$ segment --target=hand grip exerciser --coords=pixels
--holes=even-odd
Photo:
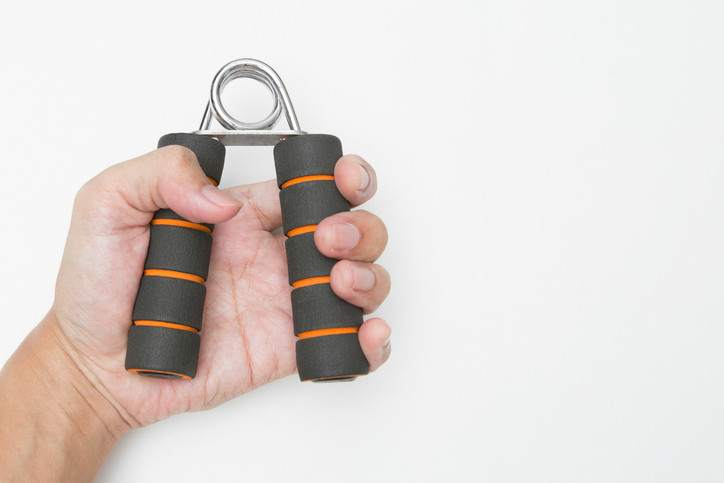
[[[167,208],[156,212],[151,222],[149,247],[142,277],[132,315],[133,324],[130,328],[125,367],[129,372],[158,377],[189,379],[195,377],[200,344],[200,335],[206,291],[204,283],[207,279],[211,249],[213,225],[192,223]],[[224,165],[225,147],[217,140],[196,134],[181,133],[164,135],[159,141],[158,146],[180,145],[194,152],[203,171],[211,182],[218,185]]]
[[[350,209],[350,205],[337,189],[334,179],[334,166],[343,153],[339,139],[330,135],[305,133],[301,130],[284,84],[271,67],[257,60],[241,59],[229,63],[218,72],[212,83],[210,99],[199,130],[192,133],[169,134],[161,138],[158,146],[179,145],[192,149],[208,179],[218,185],[224,165],[225,146],[274,146],[274,158],[280,197],[288,267],[294,328],[298,371],[301,381],[328,381],[351,380],[370,371],[359,343],[358,332],[363,321],[362,310],[338,297],[331,289],[330,272],[337,260],[325,257],[316,249],[313,232],[324,218]],[[133,313],[133,324],[129,331],[126,367],[128,371],[147,376],[188,379],[195,377],[199,354],[200,340],[213,226],[190,222],[170,210],[159,210],[152,219],[149,249]],[[273,95],[274,107],[266,119],[247,124],[232,117],[220,102],[221,92],[228,82],[241,77],[252,78],[264,84]],[[283,111],[290,130],[275,130],[274,126]],[[213,131],[208,128],[213,117],[225,129]]]

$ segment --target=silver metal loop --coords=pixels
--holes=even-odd
[[[286,89],[278,74],[268,65],[258,60],[252,59],[239,59],[228,63],[216,74],[211,86],[210,99],[200,126],[200,131],[208,131],[213,116],[224,128],[233,131],[268,130],[274,126],[283,111],[290,129],[294,131],[300,131],[299,124]],[[271,112],[262,120],[250,123],[241,121],[233,117],[224,107],[221,100],[221,94],[228,83],[238,78],[251,78],[265,85],[272,95],[274,105]]]

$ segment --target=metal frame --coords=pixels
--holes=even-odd
[[[268,65],[258,60],[252,59],[240,59],[230,62],[220,69],[214,78],[211,86],[210,97],[199,130],[193,133],[216,138],[226,146],[272,146],[285,138],[307,134],[301,130],[293,107],[286,89],[279,75]],[[221,94],[228,83],[239,78],[249,78],[259,81],[268,88],[273,97],[274,107],[267,117],[257,122],[251,123],[242,122],[230,115],[221,102]],[[289,130],[273,130],[274,126],[283,112],[286,118]],[[208,130],[213,117],[225,130]]]

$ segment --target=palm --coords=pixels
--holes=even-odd
[[[242,196],[247,205],[234,219],[217,227],[211,263],[202,343],[199,379],[206,380],[203,402],[205,406],[214,406],[232,397],[294,372],[294,341],[289,294],[291,289],[288,282],[283,236],[270,234],[271,224],[257,204],[261,201]],[[234,394],[217,394],[218,386],[223,379],[222,387],[234,389]],[[253,194],[265,193],[260,190]]]
[[[63,306],[63,299],[78,299],[80,292],[65,298],[60,292],[55,303],[62,330],[80,353],[89,370],[97,377],[111,395],[141,426],[181,411],[210,408],[261,385],[289,374],[295,370],[293,335],[283,237],[269,232],[279,225],[277,191],[272,181],[235,189],[235,196],[245,204],[242,210],[231,220],[216,227],[209,275],[198,374],[192,381],[173,381],[132,375],[124,371],[125,343],[137,286],[127,280],[138,280],[144,262],[149,233],[142,214],[134,228],[120,231],[114,237],[87,241],[99,244],[91,253],[100,253],[97,259],[84,260],[83,266],[63,268],[60,277],[78,275],[72,272],[83,272],[85,282],[77,291],[85,291],[85,303],[70,307]]]

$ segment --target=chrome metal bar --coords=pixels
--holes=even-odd
[[[214,78],[211,86],[210,97],[199,128],[195,133],[215,137],[227,146],[250,146],[273,145],[282,139],[293,136],[307,134],[301,130],[288,93],[279,75],[268,65],[258,60],[252,59],[240,59],[230,62],[220,69]],[[241,121],[232,116],[225,108],[221,100],[221,95],[227,83],[240,78],[250,78],[262,83],[268,88],[273,98],[274,106],[271,112],[262,120],[250,123]],[[290,130],[277,130],[273,129],[283,111]],[[212,119],[216,120],[225,130],[210,130]]]

